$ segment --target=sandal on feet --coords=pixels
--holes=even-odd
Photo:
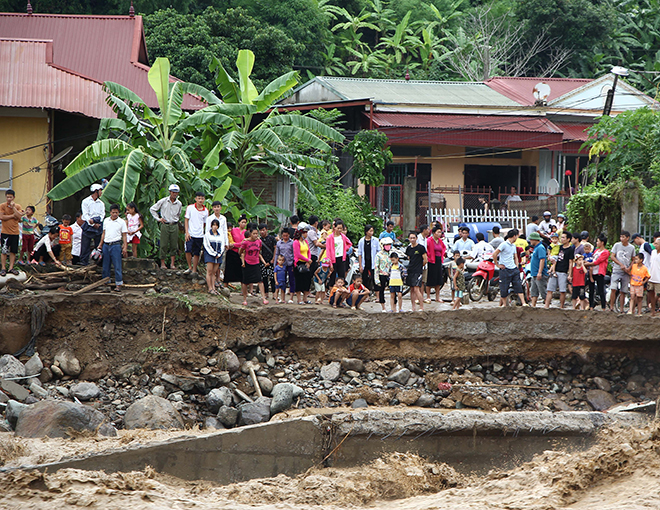
[[[263,299],[262,303],[265,305],[268,305],[269,303],[270,302],[266,299]]]
[[[247,306],[248,305],[247,301],[243,301],[242,304],[243,306]]]
[[[112,290],[115,292],[121,292],[121,288],[118,286],[117,286]]]
[[[7,273],[6,270],[2,269],[4,270],[0,270],[0,277],[2,277],[6,276]]]

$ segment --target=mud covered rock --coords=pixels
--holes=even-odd
[[[68,437],[72,434],[90,432],[112,437],[117,435],[117,431],[110,423],[107,417],[100,412],[88,406],[67,402],[51,400],[43,400],[23,409],[19,414],[16,426],[16,435],[24,437]]]
[[[135,402],[128,408],[124,417],[124,424],[127,429],[136,429],[141,428],[153,430],[156,429],[183,429],[184,424],[180,414],[167,399],[149,395]]]
[[[608,409],[613,406],[617,403],[616,399],[609,393],[605,391],[597,389],[587,391],[586,398],[589,403],[595,410],[599,411],[603,411]]]
[[[225,350],[218,355],[218,365],[221,370],[227,371],[231,374],[239,371],[240,367],[240,363],[238,358],[234,352],[230,350]]]

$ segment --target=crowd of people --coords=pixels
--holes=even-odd
[[[402,312],[404,289],[410,288],[411,311],[423,310],[435,291],[435,300],[440,303],[440,289],[447,280],[451,287],[451,308],[458,309],[466,300],[466,277],[477,262],[490,259],[499,270],[500,306],[508,305],[513,294],[525,305],[550,307],[556,292],[562,309],[569,294],[572,308],[595,309],[598,300],[602,309],[614,310],[617,298],[620,311],[628,298],[628,313],[641,313],[645,292],[651,316],[656,316],[656,296],[660,291],[660,231],[649,244],[641,235],[622,231],[618,242],[608,249],[608,239],[601,233],[592,244],[589,232],[570,233],[563,214],[558,214],[556,221],[548,210],[541,218],[534,216],[522,234],[515,228],[502,233],[496,225],[488,242],[483,232],[473,233],[469,227],[460,227],[456,238],[449,237],[442,224],[424,225],[408,235],[406,249],[399,243],[391,220],[377,236],[372,225],[366,225],[362,236],[354,247],[340,218],[321,220],[312,214],[305,223],[295,216],[274,235],[265,223],[250,222],[244,215],[232,226],[222,214],[222,202],[214,201],[208,211],[204,192],[198,192],[193,203],[184,208],[178,197],[180,189],[175,183],[169,187],[169,195],[156,202],[148,211],[160,225],[159,244],[160,268],[175,269],[179,246],[179,229],[182,213],[185,242],[186,274],[197,274],[202,262],[209,294],[217,294],[219,287],[240,284],[245,306],[256,285],[263,305],[274,299],[277,303],[322,304],[360,309],[367,300],[377,300],[383,312]],[[104,278],[114,276],[114,291],[122,290],[122,257],[136,256],[145,223],[135,203],[128,204],[123,219],[119,205],[113,204],[107,217],[100,184],[93,184],[75,217],[64,214],[59,225],[53,225],[36,240],[37,221],[34,206],[21,207],[15,200],[15,193],[8,189],[0,206],[1,236],[1,276],[18,273],[16,265],[53,263],[59,266],[102,260]],[[610,298],[606,299],[606,276],[611,263]],[[351,255],[356,254],[359,271],[349,270]],[[526,271],[529,275],[529,293],[522,287]]]

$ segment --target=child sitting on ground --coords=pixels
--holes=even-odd
[[[351,307],[352,310],[361,310],[360,306],[362,302],[368,299],[370,292],[362,282],[362,276],[358,275],[353,278],[353,283],[350,284],[349,289],[350,294],[346,300],[347,304]]]
[[[584,255],[579,254],[575,256],[575,262],[572,274],[572,298],[573,308],[585,310],[588,306],[585,293],[586,278],[587,270],[584,265]]]
[[[650,274],[647,267],[643,264],[645,253],[641,252],[633,256],[633,262],[630,271],[631,279],[630,286],[630,305],[629,314],[634,314],[636,307],[637,309],[637,315],[641,317],[642,311],[642,302],[644,290],[644,286],[650,277]]]
[[[464,272],[465,260],[460,257],[455,260],[456,268],[452,278],[454,289],[455,287],[455,296],[453,304],[452,310],[458,310],[460,307],[463,299],[463,295],[465,291],[465,283]]]
[[[72,246],[73,230],[70,225],[72,220],[70,215],[66,214],[62,218],[62,224],[59,231],[59,237],[60,253],[59,260],[68,265],[72,265]]]
[[[274,269],[275,288],[274,299],[279,303],[285,303],[286,281],[287,269],[285,263],[285,258],[282,254],[277,257],[277,264]]]
[[[403,287],[403,269],[399,264],[399,258],[397,253],[393,252],[390,256],[391,263],[389,271],[389,282],[390,296],[391,312],[395,312],[397,299],[398,299],[399,307],[398,311],[402,313],[403,301],[402,297]]]
[[[315,272],[313,279],[314,286],[316,293],[316,304],[322,304],[325,296],[325,284],[330,274],[330,262],[325,258]]]
[[[349,290],[345,286],[345,281],[341,278],[337,278],[335,284],[332,288],[330,292],[329,303],[333,308],[337,308],[338,306],[342,306],[343,302],[350,294]]]

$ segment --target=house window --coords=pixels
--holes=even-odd
[[[12,188],[12,180],[13,176],[12,172],[13,168],[13,160],[0,160],[0,190],[6,190]]]

